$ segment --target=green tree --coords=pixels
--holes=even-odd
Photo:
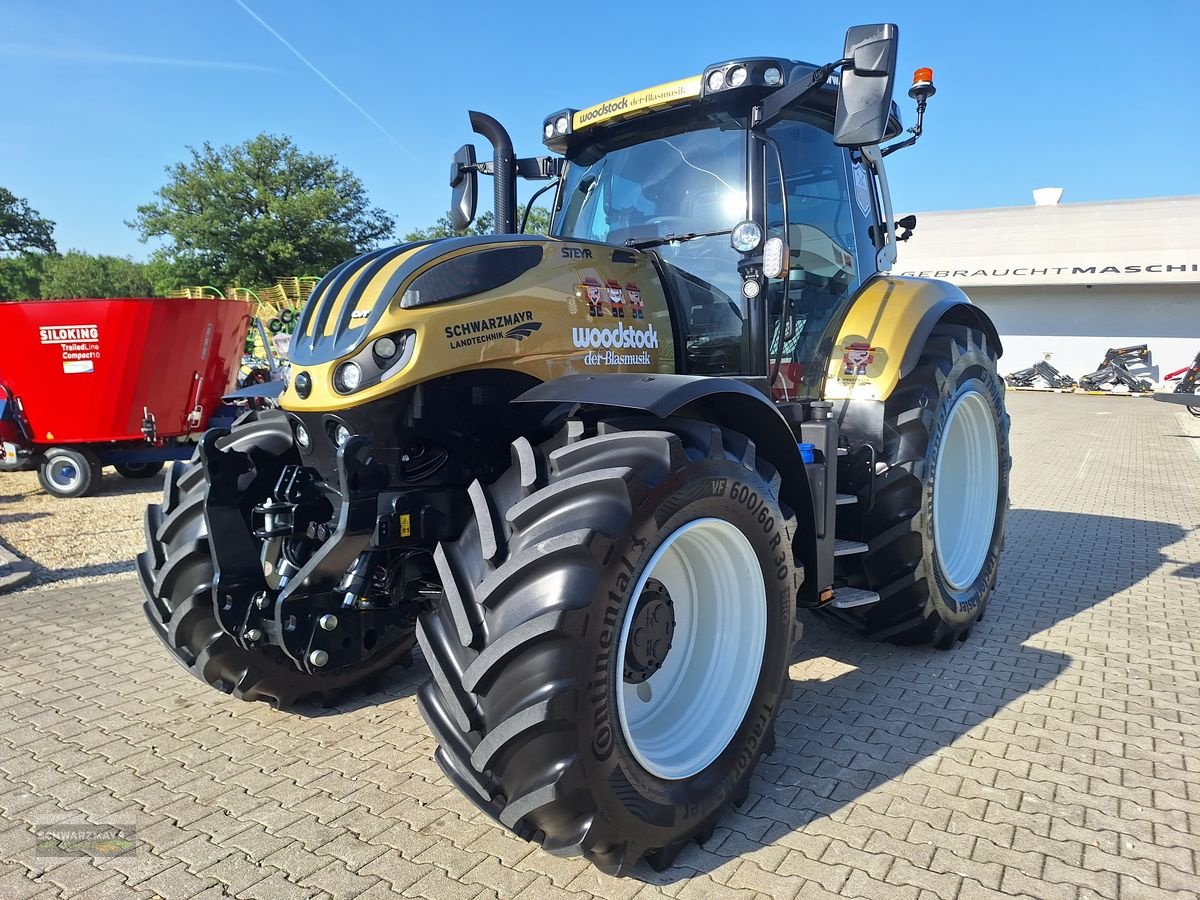
[[[197,283],[267,285],[278,275],[323,271],[390,238],[395,222],[381,209],[371,206],[362,182],[332,157],[303,153],[288,137],[262,134],[237,146],[189,148],[191,159],[167,168],[169,182],[157,191],[157,201],[139,206],[133,223],[143,241],[160,236],[169,240],[159,256]]]
[[[39,295],[44,298],[116,297],[138,297],[152,295],[153,289],[147,265],[127,258],[102,255],[95,256],[74,250],[61,257],[49,257],[45,259],[45,269],[40,281]]]
[[[409,242],[438,239],[447,237],[481,235],[491,234],[494,229],[494,212],[488,210],[479,215],[467,229],[455,230],[452,226],[449,213],[442,216],[431,226],[410,231],[404,235],[403,240]],[[542,207],[534,207],[532,209],[524,232],[530,234],[548,234],[550,220],[549,211]]]
[[[7,258],[0,258],[0,300],[36,298],[40,296],[40,284],[48,260],[53,258],[37,253],[27,253]]]
[[[17,197],[8,190],[0,186],[0,252],[9,253],[23,253],[34,250],[49,253],[57,252],[53,236],[54,222],[44,218],[29,206],[28,201]]]

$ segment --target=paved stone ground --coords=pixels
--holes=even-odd
[[[691,847],[668,872],[616,881],[579,862],[554,858],[494,827],[452,789],[429,758],[434,747],[412,699],[423,671],[400,672],[379,694],[341,708],[293,716],[222,697],[184,674],[163,653],[140,618],[140,591],[131,580],[0,598],[0,897],[382,897],[474,898],[717,896],[936,898],[1197,897],[1200,844],[1200,561],[1200,429],[1174,408],[1145,400],[1011,394],[1016,464],[1002,586],[970,642],[949,654],[869,645],[811,621],[793,670],[798,690],[781,715],[779,751],[758,772],[748,804],[728,816],[705,848]],[[37,857],[32,827],[61,821],[137,825],[138,848],[130,855],[98,860]]]

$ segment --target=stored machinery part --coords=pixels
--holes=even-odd
[[[800,609],[838,616],[875,638],[949,648],[970,633],[994,587],[1008,501],[1008,425],[994,324],[952,284],[889,275],[898,238],[883,165],[886,153],[909,144],[890,99],[897,52],[894,25],[850,28],[841,58],[822,67],[769,56],[719,62],[690,78],[546,118],[543,139],[560,157],[514,158],[512,140],[496,119],[474,111],[470,126],[493,145],[489,162],[467,144],[454,155],[452,217],[458,228],[472,220],[480,175],[495,177],[498,233],[377,248],[337,267],[316,285],[291,335],[291,377],[274,410],[259,410],[201,440],[196,467],[169,478],[165,503],[148,514],[148,550],[139,561],[150,620],[182,664],[217,687],[282,705],[371,681],[419,641],[431,675],[418,696],[445,774],[491,817],[554,853],[585,855],[604,871],[623,875],[642,858],[661,868],[745,798],[756,761],[771,750]],[[549,236],[517,234],[516,178],[558,180]],[[911,93],[922,105],[932,94],[932,72],[919,69]]]
[[[1131,372],[1129,367],[1136,364],[1149,365],[1152,358],[1147,344],[1108,349],[1100,366],[1096,371],[1083,376],[1079,380],[1079,386],[1087,390],[1100,390],[1106,385],[1126,387],[1132,393],[1145,393],[1153,390],[1153,385],[1149,380],[1138,378]]]
[[[1058,389],[1069,389],[1075,387],[1077,383],[1071,376],[1062,374],[1048,362],[1042,361],[1037,361],[1031,367],[1011,373],[1004,378],[1005,382],[1011,387],[1033,387],[1039,378],[1046,387]]]
[[[1194,416],[1200,417],[1200,353],[1188,367],[1169,374],[1164,380],[1168,381],[1180,378],[1172,393],[1155,393],[1154,399],[1167,402],[1178,403],[1186,406],[1189,413]]]

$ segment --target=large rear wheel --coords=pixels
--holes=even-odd
[[[982,616],[995,583],[1007,515],[1009,474],[1009,418],[1004,406],[1004,386],[996,370],[995,348],[988,346],[984,333],[964,326],[940,324],[930,336],[916,368],[902,380],[885,404],[887,438],[875,489],[875,501],[862,520],[863,537],[870,549],[862,558],[861,585],[880,593],[880,602],[857,610],[862,628],[873,638],[904,644],[928,643],[946,650],[967,637],[974,623]]]
[[[557,439],[537,449],[523,438],[513,444],[513,467],[492,486],[472,485],[475,518],[458,541],[441,545],[436,556],[445,594],[437,609],[421,618],[417,634],[433,675],[419,693],[420,708],[440,745],[436,756],[449,777],[480,807],[520,835],[559,855],[582,854],[607,873],[623,874],[642,857],[662,869],[690,839],[706,837],[727,805],[744,800],[754,765],[773,745],[774,721],[786,692],[798,584],[790,550],[795,519],[779,502],[779,478],[745,437],[704,423],[639,419],[601,423],[593,435],[573,420]]]

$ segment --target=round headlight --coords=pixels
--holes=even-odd
[[[735,88],[739,87],[745,83],[747,78],[747,71],[745,67],[739,65],[730,69],[727,78],[728,86]]]
[[[554,124],[550,122],[547,122],[544,127],[544,137],[548,139],[553,137],[555,132]]]
[[[731,246],[740,253],[747,253],[757,248],[762,238],[762,232],[760,226],[751,221],[744,221],[735,226],[731,233]]]
[[[759,295],[760,291],[760,283],[755,279],[751,279],[743,282],[742,291],[743,295],[748,299],[753,299]]]
[[[396,341],[392,338],[388,337],[384,337],[375,341],[373,348],[375,355],[384,360],[390,359],[396,355],[398,348]]]
[[[346,425],[339,423],[335,427],[333,435],[335,444],[339,448],[343,447],[352,436],[351,432]]]
[[[560,135],[566,133],[569,125],[568,119],[565,115],[559,117],[555,122],[555,131]]]
[[[772,66],[764,70],[763,77],[765,84],[772,86],[779,85],[782,81],[782,72],[778,67]]]
[[[707,86],[710,91],[720,91],[725,85],[725,76],[723,71],[718,69],[709,73],[707,80]]]
[[[306,372],[302,371],[296,375],[292,382],[295,388],[297,394],[300,399],[305,399],[311,394],[312,383],[310,375]]]
[[[335,370],[334,383],[340,393],[349,393],[355,391],[361,383],[362,377],[361,367],[355,362],[351,361],[342,364]]]
[[[311,447],[311,435],[303,424],[297,424],[295,430],[295,436],[297,444],[305,451]]]

